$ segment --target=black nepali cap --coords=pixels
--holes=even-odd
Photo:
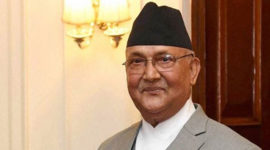
[[[178,47],[185,48],[192,50],[191,42],[188,34],[185,27],[182,16],[179,10],[166,6],[158,7],[154,2],[148,2],[144,7],[138,16],[135,20],[127,43],[127,47],[139,45],[159,45],[174,46]]]

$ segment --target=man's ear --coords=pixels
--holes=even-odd
[[[195,84],[200,71],[201,65],[200,67],[200,62],[199,58],[195,57],[191,60],[190,65],[190,69],[191,73],[190,71],[191,75],[190,73],[191,77],[190,84],[193,85]]]

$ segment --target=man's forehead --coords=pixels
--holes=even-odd
[[[150,54],[163,53],[169,52],[178,53],[180,54],[188,52],[192,52],[191,50],[184,48],[172,46],[160,45],[137,45],[135,46],[127,47],[126,51],[126,55],[128,56],[134,54],[139,54],[137,53],[143,54],[147,54],[145,55]]]

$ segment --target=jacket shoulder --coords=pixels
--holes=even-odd
[[[103,142],[99,147],[98,150],[113,150],[120,149],[131,144],[133,144],[134,138],[136,137],[137,131],[141,123],[142,122],[139,122],[135,123],[129,127],[117,133]],[[122,147],[119,147],[120,146]]]
[[[206,128],[207,127],[206,131],[207,139],[203,147],[207,147],[207,149],[223,149],[225,148],[229,150],[237,149],[240,150],[260,150],[260,148],[259,147],[240,135],[228,127],[220,123],[209,118],[207,124]]]

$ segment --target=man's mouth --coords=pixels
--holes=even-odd
[[[145,92],[151,94],[159,94],[159,93],[164,91],[166,89],[159,87],[145,87],[147,88],[143,88],[142,92],[144,93]]]

